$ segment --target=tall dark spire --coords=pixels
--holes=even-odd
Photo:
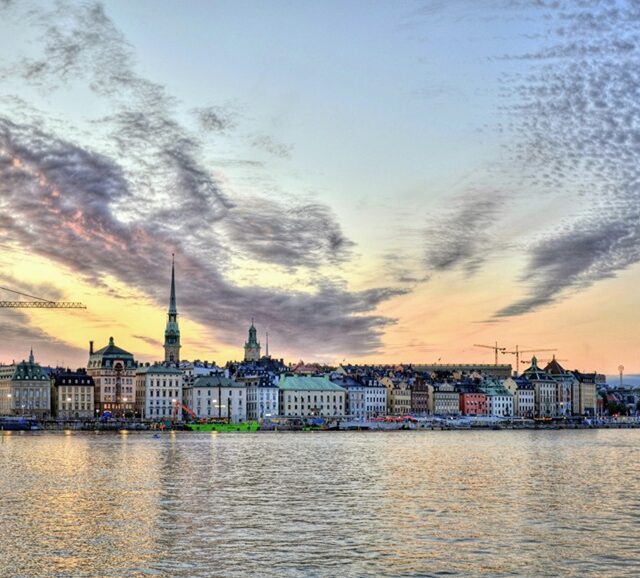
[[[175,286],[175,256],[176,255],[172,254],[172,269],[171,278],[170,301],[168,313],[170,314],[177,315],[176,295]]]
[[[177,318],[176,292],[175,287],[175,257],[172,253],[171,285],[170,294],[170,302],[168,312],[167,324],[166,324],[164,345],[165,353],[165,362],[179,364],[180,356],[180,333]]]

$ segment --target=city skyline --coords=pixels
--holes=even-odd
[[[634,333],[638,315],[632,288],[640,279],[640,239],[637,180],[638,34],[634,26],[639,9],[623,2],[463,1],[447,2],[280,4],[273,10],[250,3],[144,3],[0,3],[0,83],[0,285],[44,297],[85,302],[87,311],[2,311],[0,363],[23,358],[32,345],[43,364],[85,365],[89,340],[102,344],[111,337],[142,361],[162,360],[172,256],[175,252],[182,358],[216,360],[239,359],[252,317],[276,357],[333,362],[493,362],[493,353],[473,346],[497,342],[508,349],[552,348],[574,368],[615,374],[621,362],[629,373],[640,372]],[[499,361],[515,364],[513,355]]]

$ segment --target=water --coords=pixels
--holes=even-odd
[[[586,430],[582,431],[486,431],[354,433],[166,434],[156,440],[149,434],[4,434],[0,439],[0,577],[95,577],[330,576],[638,576],[640,572],[640,475],[640,430]]]

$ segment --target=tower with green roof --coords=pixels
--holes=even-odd
[[[253,318],[249,329],[248,336],[248,340],[244,346],[245,353],[244,360],[247,361],[258,361],[260,357],[261,346],[257,339],[257,331],[254,325]]]
[[[178,315],[176,301],[175,278],[175,269],[174,258],[172,255],[171,287],[170,292],[170,302],[168,312],[168,317],[165,332],[164,348],[165,352],[165,363],[172,363],[178,365],[180,358],[180,333],[177,319]]]

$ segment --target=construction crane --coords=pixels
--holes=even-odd
[[[505,354],[514,354],[516,357],[516,363],[515,368],[516,376],[518,375],[520,362],[520,355],[524,353],[552,352],[557,351],[557,348],[544,348],[534,349],[520,350],[517,344],[514,351],[507,351],[505,347],[502,353]]]
[[[85,305],[79,302],[66,302],[52,301],[17,291],[4,287],[0,287],[0,289],[23,297],[26,297],[34,301],[0,301],[0,308],[27,308],[50,309],[86,309]]]
[[[495,364],[497,367],[498,363],[498,354],[499,352],[504,353],[506,352],[506,347],[499,347],[497,342],[496,340],[495,345],[490,345],[474,344],[474,347],[479,347],[486,348],[494,350],[495,356]]]

